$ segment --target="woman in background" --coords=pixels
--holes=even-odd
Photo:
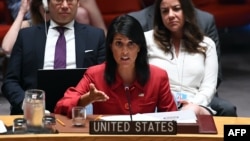
[[[4,37],[2,43],[2,47],[3,51],[7,54],[10,54],[11,52],[17,37],[18,33],[17,31],[18,31],[23,28],[30,27],[30,26],[46,22],[43,20],[47,20],[46,21],[50,18],[48,13],[46,13],[42,5],[42,0],[21,0],[21,5],[17,16],[12,25]],[[24,20],[25,15],[29,12],[30,10],[31,15],[31,19],[29,20]]]
[[[192,110],[197,114],[208,115],[217,113],[209,105],[216,91],[218,68],[218,63],[215,44],[213,40],[203,35],[197,24],[194,7],[191,0],[156,0],[155,6],[154,25],[153,30],[144,33],[147,41],[149,57],[149,62],[166,70],[169,74],[171,90],[175,97],[180,110]]]

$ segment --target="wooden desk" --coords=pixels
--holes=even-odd
[[[91,135],[84,133],[70,133],[50,134],[46,134],[14,135],[0,135],[0,141],[16,141],[18,138],[18,141],[55,141],[53,140],[62,141],[83,141],[81,140],[88,141],[101,141],[103,140],[108,141],[106,140],[113,141],[130,141],[128,140],[135,141],[167,141],[165,140],[172,141],[223,141],[224,131],[224,125],[227,124],[250,124],[250,118],[242,117],[214,117],[214,119],[218,132],[218,134],[188,134],[166,135],[104,135]],[[5,115],[7,116],[0,116],[0,120],[5,121],[3,122],[7,125],[12,125],[12,122],[14,118],[21,117],[19,116],[9,116]]]

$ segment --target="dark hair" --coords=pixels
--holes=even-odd
[[[43,23],[45,22],[43,17],[41,13],[40,12],[40,6],[42,6],[42,0],[32,0],[30,6],[30,10],[31,14],[32,24],[34,25],[38,24]]]
[[[203,41],[204,34],[201,32],[197,24],[197,21],[193,4],[191,0],[179,0],[184,16],[185,23],[184,24],[183,31],[183,35],[182,39],[183,39],[184,46],[187,52],[194,53],[202,53],[205,57],[205,51],[206,51],[205,47],[202,47],[198,44]],[[160,48],[166,52],[170,52],[173,56],[172,48],[170,44],[171,33],[164,25],[162,20],[160,7],[162,0],[156,0],[155,5],[154,25],[154,39],[156,43]]]
[[[110,85],[115,82],[115,78],[116,74],[117,64],[113,56],[113,53],[111,49],[111,45],[113,41],[115,35],[119,33],[127,37],[139,46],[140,50],[138,53],[135,63],[136,75],[138,81],[141,85],[145,85],[145,84],[149,78],[150,73],[147,54],[147,49],[146,42],[143,30],[140,24],[136,19],[131,16],[127,15],[122,15],[120,16],[115,18],[112,22],[108,29],[106,41],[106,59],[105,78],[106,82]]]

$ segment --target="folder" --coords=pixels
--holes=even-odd
[[[217,134],[217,129],[214,121],[213,116],[209,115],[201,115],[197,116],[199,127],[199,133],[208,134]]]

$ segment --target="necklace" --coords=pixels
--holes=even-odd
[[[182,104],[179,102],[177,101],[182,100],[186,100],[187,96],[186,94],[182,92],[183,86],[183,77],[184,67],[184,63],[186,52],[182,51],[182,48],[180,48],[178,57],[177,57],[176,53],[174,58],[175,60],[175,64],[177,72],[177,76],[178,78],[176,83],[177,83],[176,85],[180,84],[179,85],[179,89],[177,88],[175,93],[174,94],[175,100],[178,108],[180,108]]]

